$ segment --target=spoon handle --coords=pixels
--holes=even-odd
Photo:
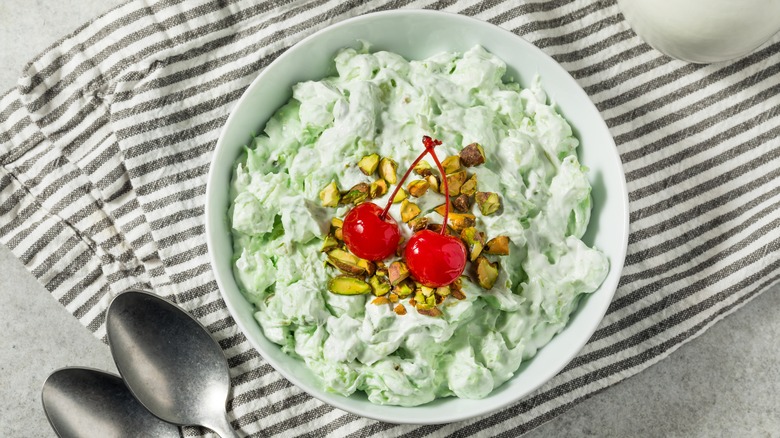
[[[228,420],[226,414],[213,419],[211,423],[204,425],[218,434],[222,438],[241,438],[235,431]]]

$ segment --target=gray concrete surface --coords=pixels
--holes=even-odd
[[[756,299],[660,363],[580,404],[527,435],[532,438],[569,436],[622,437],[780,437],[780,293],[777,287]],[[50,372],[63,366],[80,365],[115,371],[108,348],[97,340],[60,306],[5,247],[0,246],[0,326],[3,331],[0,342],[0,437],[54,437],[41,408],[39,393],[41,385]],[[18,73],[27,60],[82,23],[121,2],[117,0],[66,0],[59,2],[36,0],[1,0],[0,5],[0,89],[5,90],[15,84]]]

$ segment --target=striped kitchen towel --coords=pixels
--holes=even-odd
[[[780,36],[739,61],[699,66],[673,60],[648,47],[628,27],[614,1],[554,0],[541,2],[412,0],[366,1],[136,0],[108,12],[50,48],[27,66],[17,88],[0,97],[0,238],[67,310],[99,337],[105,339],[105,309],[111,298],[124,289],[140,286],[170,297],[198,318],[220,343],[231,365],[233,391],[228,407],[233,426],[252,436],[418,436],[515,435],[539,425],[591,395],[652,365],[776,282],[780,273],[780,141]],[[560,62],[588,93],[611,129],[624,163],[631,201],[630,245],[621,284],[606,317],[586,348],[556,378],[522,401],[491,415],[455,424],[422,427],[385,424],[348,414],[309,397],[277,374],[249,344],[227,312],[210,269],[204,235],[204,197],[207,173],[218,133],[237,98],[262,69],[294,43],[331,23],[369,12],[400,7],[440,9],[481,18],[521,35]],[[186,429],[186,435],[201,435],[203,430]]]

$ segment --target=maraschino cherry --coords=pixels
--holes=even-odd
[[[382,260],[394,254],[401,238],[400,231],[397,223],[391,215],[384,215],[381,207],[371,202],[366,202],[356,206],[349,211],[344,220],[342,230],[344,241],[348,249],[354,254],[361,258],[372,261]]]
[[[410,239],[405,249],[406,263],[413,277],[419,282],[428,287],[439,287],[447,285],[454,281],[461,275],[465,268],[467,256],[466,248],[462,241],[446,234],[449,212],[448,185],[447,180],[443,167],[436,156],[433,149],[435,145],[441,144],[440,140],[433,140],[426,135],[423,140],[426,150],[430,154],[441,174],[444,187],[443,192],[447,198],[441,232],[437,234],[430,230],[421,230],[414,234]]]
[[[396,252],[401,237],[398,222],[388,213],[393,200],[415,166],[429,152],[426,145],[426,150],[414,161],[399,182],[389,199],[385,208],[381,209],[378,205],[368,202],[357,205],[348,212],[344,219],[342,230],[344,241],[348,249],[354,254],[361,258],[372,261],[378,261],[389,257]]]

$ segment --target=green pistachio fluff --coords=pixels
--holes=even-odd
[[[482,398],[513,376],[520,366],[564,328],[580,297],[599,288],[610,266],[605,255],[581,241],[590,218],[591,187],[576,154],[578,142],[567,122],[548,101],[537,80],[527,89],[503,80],[506,64],[479,46],[462,53],[442,53],[421,61],[408,61],[395,53],[345,49],[335,56],[336,76],[294,85],[292,99],[279,110],[236,162],[231,187],[230,219],[234,248],[234,274],[243,293],[256,309],[255,317],[268,339],[280,345],[284,353],[304,361],[326,390],[347,396],[362,390],[372,403],[408,406],[420,405],[441,397]],[[318,193],[333,180],[344,190],[359,182],[371,182],[355,165],[362,157],[374,153],[396,160],[401,174],[422,150],[423,134],[444,141],[436,150],[441,160],[475,141],[483,146],[487,163],[468,169],[477,175],[480,190],[500,193],[503,207],[501,213],[483,217],[475,207],[477,226],[489,238],[505,234],[511,239],[510,256],[492,258],[500,262],[499,279],[490,291],[467,279],[462,282],[466,300],[447,299],[441,306],[442,317],[422,316],[407,304],[407,315],[394,314],[391,306],[370,304],[371,295],[342,296],[327,292],[327,281],[337,273],[325,265],[321,245],[333,216],[344,217],[349,207],[323,208]],[[415,201],[433,223],[442,220],[433,210],[444,198],[431,190]],[[384,206],[389,195],[372,201]],[[390,212],[400,221],[398,204]],[[402,232],[409,237],[409,228],[401,223]]]

